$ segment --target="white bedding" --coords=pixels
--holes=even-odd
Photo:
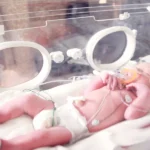
[[[150,116],[146,116],[146,117],[139,120],[122,123],[116,125],[108,129],[102,131],[88,138],[78,142],[76,144],[68,146],[58,146],[51,148],[52,147],[38,148],[38,150],[124,150],[118,145],[121,143],[129,145],[135,143],[137,143],[142,142],[142,143],[135,145],[131,146],[128,150],[150,150],[150,129],[146,129],[146,131],[142,132],[140,130],[136,130],[136,126],[146,121],[150,123]],[[0,138],[3,138],[8,139],[12,137],[20,135],[25,134],[33,130],[32,123],[32,119],[27,116],[21,116],[21,117],[0,125]],[[86,86],[87,82],[86,80],[84,81],[80,81],[66,85],[61,86],[42,92],[43,95],[46,96],[45,92],[48,93],[57,104],[57,105],[61,105],[65,102],[66,98],[68,95],[72,96],[76,96],[80,94],[82,89]],[[8,91],[0,94],[0,105],[7,101],[11,101],[11,99],[17,96],[19,96],[26,93],[20,91]],[[146,141],[144,140],[142,139],[146,139]]]

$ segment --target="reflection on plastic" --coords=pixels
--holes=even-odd
[[[5,51],[0,51],[0,55],[3,56],[2,64],[0,66],[0,74],[1,78],[0,87],[4,87],[6,88],[18,85],[19,84],[26,82],[36,77],[41,70],[43,62],[41,54],[31,47],[30,49],[21,47],[19,48],[15,48],[15,50],[11,48],[9,49],[5,49]],[[19,51],[19,54],[23,54],[25,56],[24,59],[19,59],[16,54],[14,58],[13,55],[9,55],[9,53],[15,54],[18,53]]]

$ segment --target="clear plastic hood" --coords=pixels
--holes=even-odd
[[[67,80],[74,76],[82,76],[91,74],[93,70],[99,70],[109,69],[113,70],[117,69],[131,60],[137,60],[141,57],[146,56],[150,54],[150,35],[149,31],[150,21],[150,0],[131,0],[133,1],[125,0],[73,0],[75,1],[67,0],[59,0],[55,1],[49,0],[1,0],[0,3],[0,88],[4,89],[12,87],[22,88],[20,87],[29,88],[34,88],[41,84],[57,80]]]

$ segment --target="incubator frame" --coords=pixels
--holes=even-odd
[[[128,28],[129,27],[119,26],[114,26],[116,27],[111,27],[100,31],[93,35],[89,41],[88,42],[85,49],[86,51],[86,58],[93,69],[97,71],[106,70],[115,70],[129,62],[132,57],[135,51],[136,41],[136,37],[135,32]],[[27,89],[25,88],[31,89],[38,88],[40,84],[42,84],[47,78],[51,70],[52,60],[56,62],[61,63],[64,57],[61,56],[65,56],[61,53],[63,52],[53,52],[49,54],[47,50],[42,46],[34,42],[24,41],[8,41],[10,42],[6,42],[0,43],[0,51],[1,51],[8,48],[21,47],[28,47],[36,49],[40,52],[43,58],[43,66],[40,72],[36,77],[31,80],[26,82],[19,85],[8,88],[0,88],[0,92],[7,91],[5,90],[20,89]],[[98,42],[106,36],[110,34],[118,31],[122,31],[125,33],[127,40],[127,44],[124,52],[122,56],[116,61],[110,64],[102,64],[98,66],[94,63],[93,55],[94,51],[95,48]],[[55,56],[55,59],[52,57]],[[74,59],[76,58],[71,57]]]

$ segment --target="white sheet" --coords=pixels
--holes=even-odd
[[[150,129],[143,133],[143,131],[141,134],[140,130],[132,130],[133,127],[134,129],[138,125],[144,122],[149,122],[150,124],[150,116],[145,117],[139,120],[129,122],[121,123],[111,127],[111,128],[104,130],[88,138],[78,142],[76,144],[69,146],[57,146],[52,148],[48,147],[43,148],[39,148],[36,150],[122,150],[124,149],[119,146],[120,143],[126,144],[137,143],[142,141],[142,143],[131,147],[127,150],[150,150]],[[32,123],[32,119],[27,116],[21,116],[21,117],[0,125],[0,138],[4,138],[7,139],[20,135],[25,134],[33,130]],[[62,105],[65,101],[67,96],[69,95],[74,96],[81,94],[80,90],[85,88],[87,81],[80,81],[66,85],[60,86],[46,91],[58,105]],[[11,99],[17,96],[24,94],[26,94],[21,91],[6,91],[8,92],[1,93],[0,96],[0,105],[1,105],[7,101],[11,101]],[[147,142],[143,142],[143,138],[147,140]],[[49,96],[43,92],[43,94]]]

